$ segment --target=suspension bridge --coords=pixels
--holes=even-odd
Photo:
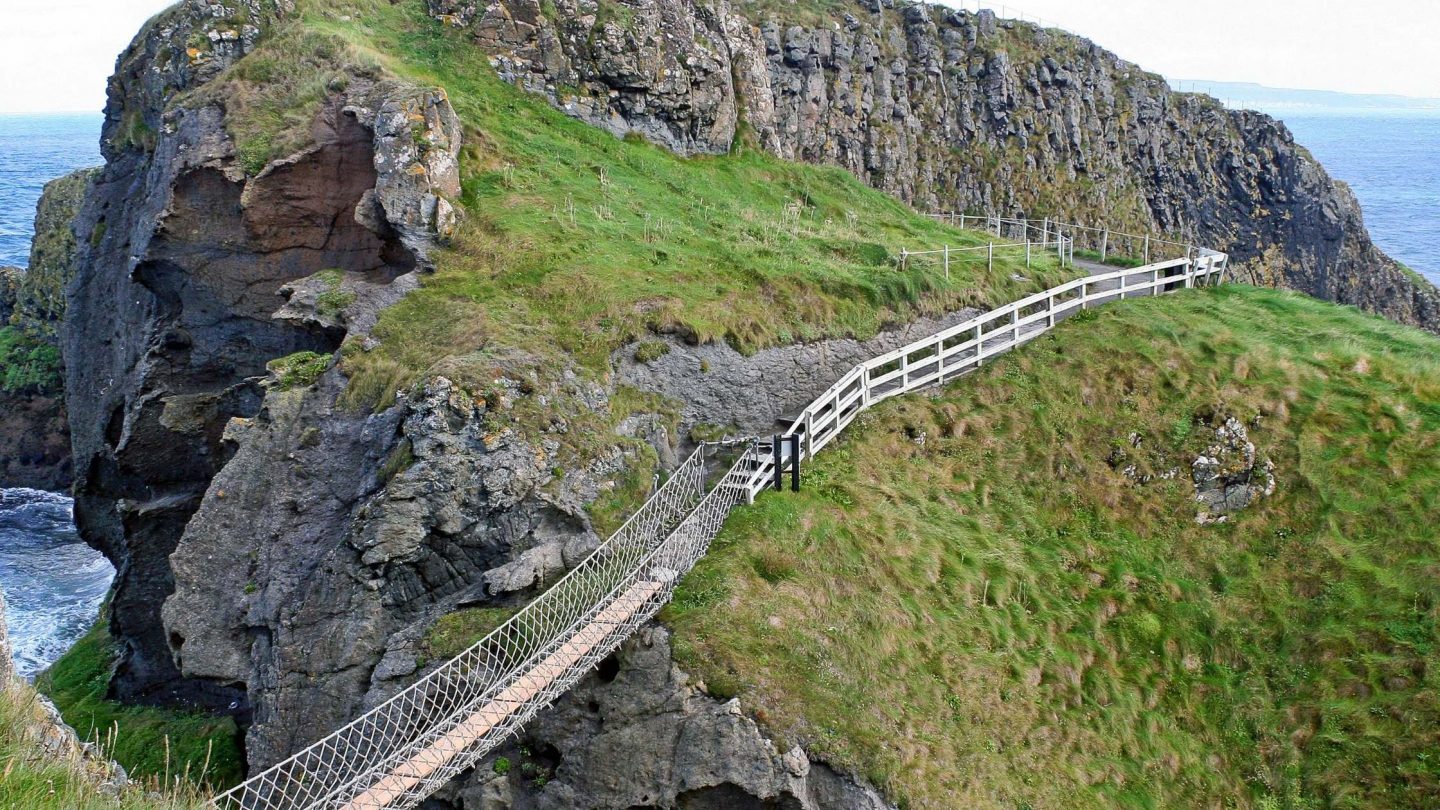
[[[616,533],[581,563],[495,631],[372,710],[215,799],[214,806],[226,810],[396,810],[412,808],[498,746],[585,675],[668,602],[681,577],[700,559],[732,510],[798,473],[800,466],[837,437],[860,413],[885,399],[950,381],[1042,334],[1077,312],[1114,300],[1163,294],[1220,282],[1229,264],[1226,254],[1182,243],[1041,220],[937,214],[939,219],[988,230],[999,240],[984,247],[991,262],[996,250],[1055,251],[1062,261],[1096,272],[1018,300],[856,365],[794,416],[785,433],[766,440],[702,444]],[[1102,259],[1118,251],[1142,257],[1142,266],[1117,269],[1075,257],[1078,240]],[[903,253],[905,262],[931,261],[946,272],[963,251],[947,248]],[[726,453],[734,459],[713,484],[708,462]]]

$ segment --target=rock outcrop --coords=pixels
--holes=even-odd
[[[559,810],[692,808],[698,810],[884,810],[891,807],[874,789],[809,757],[801,747],[778,748],[736,700],[715,700],[672,662],[668,632],[653,626],[638,634],[525,729],[519,742],[496,753],[436,797],[464,810]]]
[[[1244,424],[1232,416],[1222,416],[1215,427],[1206,429],[1213,431],[1214,442],[1191,463],[1191,475],[1200,507],[1196,520],[1201,523],[1221,522],[1259,499],[1273,494],[1276,486],[1273,461],[1259,455]]]
[[[71,224],[97,170],[85,169],[47,183],[37,206],[34,235],[28,268],[0,268],[0,327],[6,330],[13,357],[27,368],[17,373],[0,366],[0,486],[53,490],[68,489],[71,479],[69,435],[61,388],[59,332],[65,309],[64,289],[73,273],[75,245]]]
[[[546,96],[568,114],[621,135],[635,132],[683,154],[726,152],[744,138],[783,158],[841,166],[868,183],[925,209],[1055,216],[1067,221],[1177,234],[1232,253],[1239,278],[1290,288],[1440,332],[1440,293],[1384,256],[1371,242],[1352,192],[1334,182],[1280,122],[1256,112],[1226,110],[1210,96],[1173,93],[1163,80],[1082,38],[993,15],[881,0],[824,10],[725,0],[488,0],[429,0],[433,16],[470,30],[504,79]]]
[[[453,210],[445,199],[458,193],[459,124],[442,91],[378,79],[374,71],[355,66],[314,109],[302,146],[252,172],[239,157],[224,93],[202,93],[290,11],[288,3],[185,1],[151,21],[121,57],[110,85],[102,147],[107,161],[77,217],[78,252],[64,340],[75,466],[76,519],[83,537],[107,555],[118,568],[110,624],[124,650],[111,689],[122,699],[179,702],[245,714],[251,705],[243,675],[226,669],[224,678],[185,677],[184,636],[166,632],[159,609],[177,585],[169,560],[218,471],[236,454],[234,423],[265,417],[267,362],[299,352],[333,353],[346,336],[368,330],[377,310],[412,288],[429,249],[453,227]],[[320,308],[297,292],[316,275],[338,289]],[[339,418],[324,435],[355,439]],[[196,577],[214,579],[215,570],[201,565]],[[325,462],[333,465],[346,448],[337,446]],[[242,582],[227,601],[243,603]],[[243,486],[229,489],[244,503]]]
[[[0,593],[0,688],[8,685],[15,675],[13,659],[13,651],[8,638],[8,622],[6,618],[6,605],[3,593]]]

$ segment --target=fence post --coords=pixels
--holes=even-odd
[[[1100,247],[1100,260],[1102,264],[1105,263],[1107,256],[1109,234],[1108,229],[1102,230],[1102,235]]]
[[[746,503],[753,505],[754,501],[754,493],[750,485],[751,477],[750,479],[748,469],[745,481],[745,493]],[[746,456],[754,455],[755,459],[755,463],[759,464],[758,440],[753,440],[745,452]]]
[[[1020,335],[1018,323],[1019,317],[1019,308],[1017,307],[1012,310],[1012,344],[1018,344],[1018,340]]]
[[[988,253],[987,264],[988,270],[993,272],[994,242],[992,241],[988,243]]]
[[[800,450],[799,435],[792,434],[787,437],[791,445],[791,488],[793,492],[798,492],[800,488]]]
[[[1144,237],[1144,264],[1150,264],[1150,237],[1148,233]]]
[[[1073,268],[1075,266],[1074,259],[1075,238],[1073,235],[1069,238],[1068,247],[1069,245],[1068,255],[1069,267]]]
[[[1088,302],[1089,298],[1088,293],[1088,282],[1083,282],[1080,291],[1081,310],[1088,309]]]
[[[1042,222],[1042,244],[1048,244],[1049,228],[1049,220],[1047,216]]]
[[[983,341],[982,326],[977,324],[975,328],[975,362],[977,370],[982,365]]]
[[[813,413],[807,409],[804,414],[805,446],[805,456],[812,459],[814,454],[813,445]]]
[[[901,261],[901,271],[903,272],[908,269],[908,249],[902,246]]]
[[[1054,303],[1054,294],[1047,296],[1047,326],[1053,328],[1055,324]]]
[[[1028,229],[1027,227],[1026,232],[1025,249],[1026,247],[1026,267],[1030,269],[1031,263],[1031,244],[1028,235]]]
[[[944,272],[947,283],[950,279],[950,249],[947,243],[944,247]]]
[[[782,491],[783,487],[782,446],[783,437],[778,434],[772,435],[772,452],[774,471],[773,485],[775,490]]]

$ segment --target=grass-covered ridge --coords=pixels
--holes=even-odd
[[[1440,601],[1440,340],[1357,312],[1276,291],[1230,287],[1114,305],[1061,328],[932,397],[911,396],[884,404],[809,468],[802,493],[770,493],[735,516],[666,611],[682,663],[718,694],[737,694],[766,723],[819,754],[864,773],[907,807],[1257,806],[1282,808],[1432,806],[1440,802],[1440,640],[1436,624]],[[1224,413],[1251,424],[1250,438],[1275,464],[1279,490],[1224,524],[1199,526],[1188,465],[1208,441],[1202,420]],[[1179,476],[1138,484],[1122,472],[1132,462],[1141,474],[1179,468]]]
[[[144,780],[119,791],[100,792],[105,775],[91,762],[58,757],[41,742],[49,721],[32,688],[17,680],[0,686],[0,807],[34,810],[198,810],[205,806],[204,796],[183,781]]]
[[[146,785],[156,779],[171,785],[179,778],[183,783],[221,788],[238,783],[243,776],[243,756],[240,749],[238,728],[232,719],[170,709],[121,704],[106,698],[116,651],[103,621],[98,623],[37,679],[36,687],[53,700],[67,722],[83,740],[97,743],[105,754],[123,766],[131,777]]]
[[[621,139],[563,116],[546,102],[502,82],[466,33],[428,18],[419,0],[324,3],[309,0],[216,85],[238,100],[226,124],[251,156],[293,139],[293,129],[318,103],[321,91],[342,92],[336,71],[391,76],[423,86],[442,86],[464,123],[462,225],[451,249],[438,255],[438,271],[416,292],[385,312],[375,332],[380,348],[347,351],[343,367],[352,377],[352,403],[386,402],[394,390],[436,369],[478,387],[493,378],[495,364],[528,355],[535,367],[555,369],[557,357],[598,375],[607,371],[610,351],[655,331],[675,331],[702,340],[726,340],[742,350],[829,336],[870,336],[887,323],[971,304],[998,303],[1053,283],[1063,275],[1049,256],[1025,272],[1023,258],[1004,257],[991,272],[978,257],[956,264],[949,282],[929,267],[899,271],[890,252],[909,248],[983,243],[985,237],[940,226],[840,171],[784,162],[738,143],[730,155],[686,159],[642,142]],[[276,63],[294,67],[280,87],[264,89]]]

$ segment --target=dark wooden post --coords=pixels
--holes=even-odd
[[[775,490],[779,491],[783,491],[782,442],[783,437],[777,434],[772,437],[772,450],[774,473],[773,485]]]
[[[791,461],[791,490],[797,493],[800,489],[800,435],[797,433],[787,437],[790,443]]]

